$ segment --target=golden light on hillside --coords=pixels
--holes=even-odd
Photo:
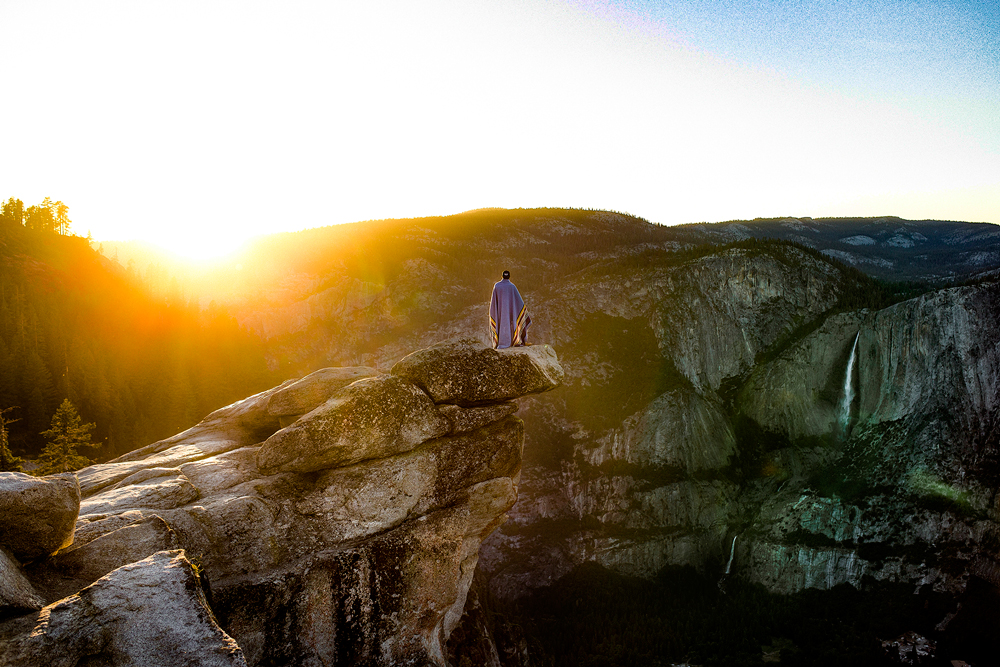
[[[182,259],[200,263],[213,262],[235,254],[249,239],[235,231],[224,228],[217,228],[198,231],[176,236],[158,236],[150,239],[151,243]]]

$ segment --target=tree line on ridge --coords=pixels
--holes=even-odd
[[[79,454],[89,459],[106,460],[186,429],[211,411],[275,384],[275,374],[267,369],[260,339],[244,330],[223,307],[154,297],[123,268],[94,252],[87,239],[69,234],[68,209],[60,202],[45,201],[41,205],[28,207],[12,197],[0,207],[0,410],[4,410],[5,439],[12,457],[37,458],[43,453],[55,414],[67,399],[85,424],[93,424],[92,442],[81,444]]]

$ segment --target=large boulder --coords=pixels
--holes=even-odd
[[[547,345],[516,347],[496,351],[471,337],[444,342],[406,356],[392,367],[391,373],[409,380],[422,389],[437,403],[451,403],[464,406],[473,406],[485,403],[506,401],[523,395],[548,391],[560,385],[564,374],[553,349]]]
[[[172,551],[181,547],[174,532],[161,517],[154,516],[129,524],[105,534],[80,546],[75,545],[33,568],[30,574],[50,600],[56,600],[72,594],[118,568],[141,560],[161,551]]]
[[[326,402],[290,426],[274,434],[263,443],[257,455],[257,465],[261,472],[308,472],[347,465],[368,459],[382,458],[411,450],[423,442],[445,434],[450,430],[450,421],[440,414],[426,394],[406,380],[392,375],[359,380],[343,388]]]
[[[51,566],[70,576],[86,579],[89,583],[97,580],[113,570],[148,557],[160,551],[172,551],[180,547],[177,537],[164,520],[155,515],[120,528],[97,538],[82,546],[61,552],[52,559]]]
[[[0,546],[5,546],[21,562],[47,556],[72,543],[74,526],[80,509],[80,487],[74,474],[68,473],[38,478],[23,473],[1,472],[0,477]]]
[[[218,625],[207,605],[198,577],[182,551],[164,551],[116,570],[74,595],[52,604],[35,614],[0,624],[0,664],[10,667],[93,665],[156,665],[167,667],[245,667],[246,662],[239,647]]]
[[[432,512],[468,499],[471,486],[496,478],[513,478],[519,473],[524,429],[522,421],[511,417],[469,433],[434,439],[409,452],[310,474],[286,473],[256,477],[185,507],[158,513],[174,528],[187,552],[198,555],[214,584],[223,587],[233,579],[269,580],[293,564],[352,540],[366,539]]]

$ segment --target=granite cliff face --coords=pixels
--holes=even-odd
[[[219,410],[189,430],[114,461],[46,481],[8,472],[0,476],[0,505],[13,515],[18,500],[57,495],[50,508],[38,507],[26,522],[58,526],[30,539],[8,530],[0,536],[0,602],[7,621],[0,623],[0,662],[6,665],[68,664],[383,665],[447,665],[443,646],[461,618],[482,540],[500,525],[516,499],[522,459],[523,426],[510,399],[558,387],[563,372],[550,346],[535,346],[498,352],[471,341],[454,341],[404,357],[388,375],[366,368],[325,369]],[[443,396],[434,390],[440,377],[450,378],[454,390]]]
[[[998,529],[996,496],[1000,440],[997,406],[1000,394],[1000,288],[995,283],[936,291],[878,311],[862,310],[826,316],[821,310],[832,302],[804,299],[793,286],[783,285],[770,308],[785,322],[803,322],[799,332],[777,331],[756,345],[748,332],[746,345],[721,345],[699,338],[729,338],[722,316],[708,298],[681,297],[703,309],[699,317],[716,323],[711,327],[680,326],[679,307],[664,305],[652,332],[677,372],[666,390],[611,423],[592,419],[580,401],[599,372],[604,383],[614,384],[614,363],[628,369],[626,336],[637,323],[624,324],[608,341],[603,360],[588,356],[578,341],[557,336],[567,370],[567,389],[559,396],[529,401],[523,414],[550,426],[532,430],[562,445],[559,469],[543,464],[526,469],[521,497],[509,523],[488,541],[483,556],[495,593],[516,598],[529,587],[548,585],[580,563],[593,560],[621,573],[650,577],[667,565],[687,565],[756,581],[781,594],[848,583],[861,588],[865,578],[908,583],[961,597],[972,576],[996,585]],[[720,298],[736,330],[754,316],[733,312],[740,298]],[[642,388],[634,369],[622,383],[625,398]],[[724,274],[720,282],[735,293],[747,288]],[[715,381],[705,368],[731,369]],[[767,311],[759,302],[747,307]]]
[[[843,582],[859,585],[863,577],[906,581],[956,593],[963,591],[971,575],[996,570],[998,523],[996,496],[1000,438],[998,418],[1000,395],[1000,288],[994,284],[937,291],[876,312],[859,312],[836,317],[771,363],[754,372],[740,396],[744,412],[765,427],[787,438],[788,446],[772,455],[774,474],[783,478],[781,492],[769,493],[744,542],[748,575],[784,592],[805,586],[827,588]],[[845,358],[856,339],[855,366],[848,377]],[[833,391],[838,375],[842,388]]]
[[[494,573],[493,590],[502,596],[517,596],[527,587],[548,584],[583,561],[596,561],[618,572],[649,577],[667,565],[707,566],[723,562],[737,518],[744,476],[739,464],[741,453],[730,405],[733,381],[749,373],[762,355],[793,335],[797,328],[817,319],[834,306],[845,277],[827,262],[789,246],[773,253],[738,247],[680,264],[623,275],[617,270],[592,271],[587,280],[565,287],[543,306],[559,316],[550,334],[560,347],[567,370],[566,391],[549,401],[528,401],[524,415],[548,424],[534,433],[562,443],[559,471],[546,464],[531,468],[511,524],[488,542],[486,568]],[[561,536],[553,541],[553,530],[532,529],[547,525]]]

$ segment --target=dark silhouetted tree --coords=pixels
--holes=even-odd
[[[22,201],[12,197],[5,201],[0,209],[0,220],[3,224],[20,226],[24,224],[24,205]]]
[[[39,468],[35,471],[35,475],[45,475],[73,471],[91,464],[91,460],[77,453],[76,447],[90,445],[91,432],[95,427],[94,423],[83,424],[75,407],[69,399],[64,399],[52,418],[51,427],[40,434],[49,441],[38,458]]]
[[[14,407],[10,407],[0,410],[0,472],[20,472],[22,468],[23,459],[14,456],[9,448],[8,433],[7,425],[20,420],[14,419],[8,419],[5,414],[14,409]]]

